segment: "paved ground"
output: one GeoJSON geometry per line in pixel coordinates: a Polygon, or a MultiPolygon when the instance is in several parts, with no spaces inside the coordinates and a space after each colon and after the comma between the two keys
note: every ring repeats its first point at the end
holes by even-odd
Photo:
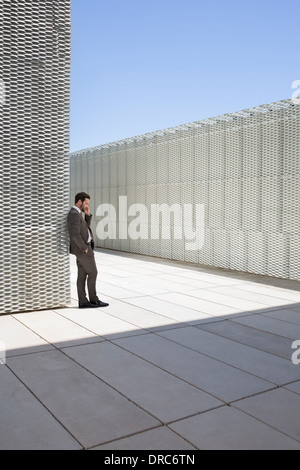
{"type": "Polygon", "coordinates": [[[99,271],[99,297],[110,302],[109,309],[77,310],[76,275],[75,259],[71,256],[72,286],[72,304],[69,308],[0,317],[0,338],[7,347],[7,364],[0,366],[0,449],[98,449],[115,450],[272,449],[300,449],[300,367],[292,363],[292,342],[300,339],[300,283],[199,267],[100,250],[96,254],[99,271]]]}

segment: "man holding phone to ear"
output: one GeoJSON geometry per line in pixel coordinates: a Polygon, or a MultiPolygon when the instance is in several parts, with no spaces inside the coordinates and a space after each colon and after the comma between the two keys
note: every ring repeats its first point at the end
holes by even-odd
{"type": "Polygon", "coordinates": [[[92,231],[90,227],[92,217],[89,206],[90,200],[90,196],[83,192],[76,195],[75,200],[75,204],[70,211],[68,217],[68,225],[70,240],[70,253],[75,255],[77,259],[78,273],[77,286],[79,302],[79,308],[96,308],[109,306],[109,304],[100,301],[97,295],[96,286],[96,282],[98,273],[94,253],[94,244],[92,231]],[[86,295],[86,280],[88,285],[89,301],[86,295]],[[85,220],[80,214],[85,213],[85,220]]]}

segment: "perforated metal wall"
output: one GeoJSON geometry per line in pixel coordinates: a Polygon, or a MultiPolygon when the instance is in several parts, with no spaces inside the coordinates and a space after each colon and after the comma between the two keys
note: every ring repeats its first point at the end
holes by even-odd
{"type": "MultiPolygon", "coordinates": [[[[88,191],[92,198],[92,209],[95,215],[99,204],[109,203],[118,208],[118,196],[128,196],[128,206],[137,203],[145,204],[150,213],[150,204],[205,204],[205,246],[200,251],[186,251],[185,239],[155,240],[109,239],[96,241],[99,247],[131,252],[272,276],[300,280],[300,188],[300,107],[290,99],[255,108],[177,127],[77,152],[71,155],[71,198],[80,190],[88,191]]],[[[118,216],[118,229],[121,224],[130,224],[131,218],[121,221],[118,216]]],[[[100,217],[94,217],[94,234],[100,217]]]]}
{"type": "Polygon", "coordinates": [[[0,223],[0,314],[57,307],[65,305],[70,299],[69,258],[65,216],[69,208],[69,101],[70,77],[70,0],[0,0],[0,80],[5,91],[5,101],[2,93],[0,105],[0,190],[1,200],[0,223]]]}

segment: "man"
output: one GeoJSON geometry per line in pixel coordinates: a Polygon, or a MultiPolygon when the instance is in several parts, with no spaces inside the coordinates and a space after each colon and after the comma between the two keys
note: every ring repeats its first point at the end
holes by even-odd
{"type": "Polygon", "coordinates": [[[85,193],[78,193],[75,198],[75,204],[70,211],[68,217],[68,225],[70,240],[70,253],[75,255],[77,258],[78,273],[77,286],[79,302],[79,308],[96,308],[109,306],[109,304],[100,301],[97,295],[96,286],[96,282],[98,273],[94,253],[94,244],[92,231],[90,227],[92,217],[89,206],[90,200],[90,196],[85,193]],[[86,279],[88,287],[89,301],[86,295],[86,279]],[[85,213],[85,221],[82,216],[81,213],[85,213]]]}

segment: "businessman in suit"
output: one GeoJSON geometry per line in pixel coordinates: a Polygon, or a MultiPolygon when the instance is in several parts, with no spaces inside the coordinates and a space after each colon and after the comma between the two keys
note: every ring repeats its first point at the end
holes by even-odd
{"type": "Polygon", "coordinates": [[[68,225],[70,240],[70,253],[75,255],[77,259],[78,273],[77,286],[79,302],[79,308],[96,308],[109,306],[110,305],[99,300],[96,289],[96,282],[98,273],[94,253],[94,247],[93,234],[90,226],[92,217],[89,206],[90,200],[90,196],[83,192],[76,195],[75,200],[75,204],[70,211],[68,217],[68,225]],[[88,285],[89,301],[86,295],[86,280],[88,285]],[[82,216],[83,212],[85,215],[85,221],[82,216]]]}

